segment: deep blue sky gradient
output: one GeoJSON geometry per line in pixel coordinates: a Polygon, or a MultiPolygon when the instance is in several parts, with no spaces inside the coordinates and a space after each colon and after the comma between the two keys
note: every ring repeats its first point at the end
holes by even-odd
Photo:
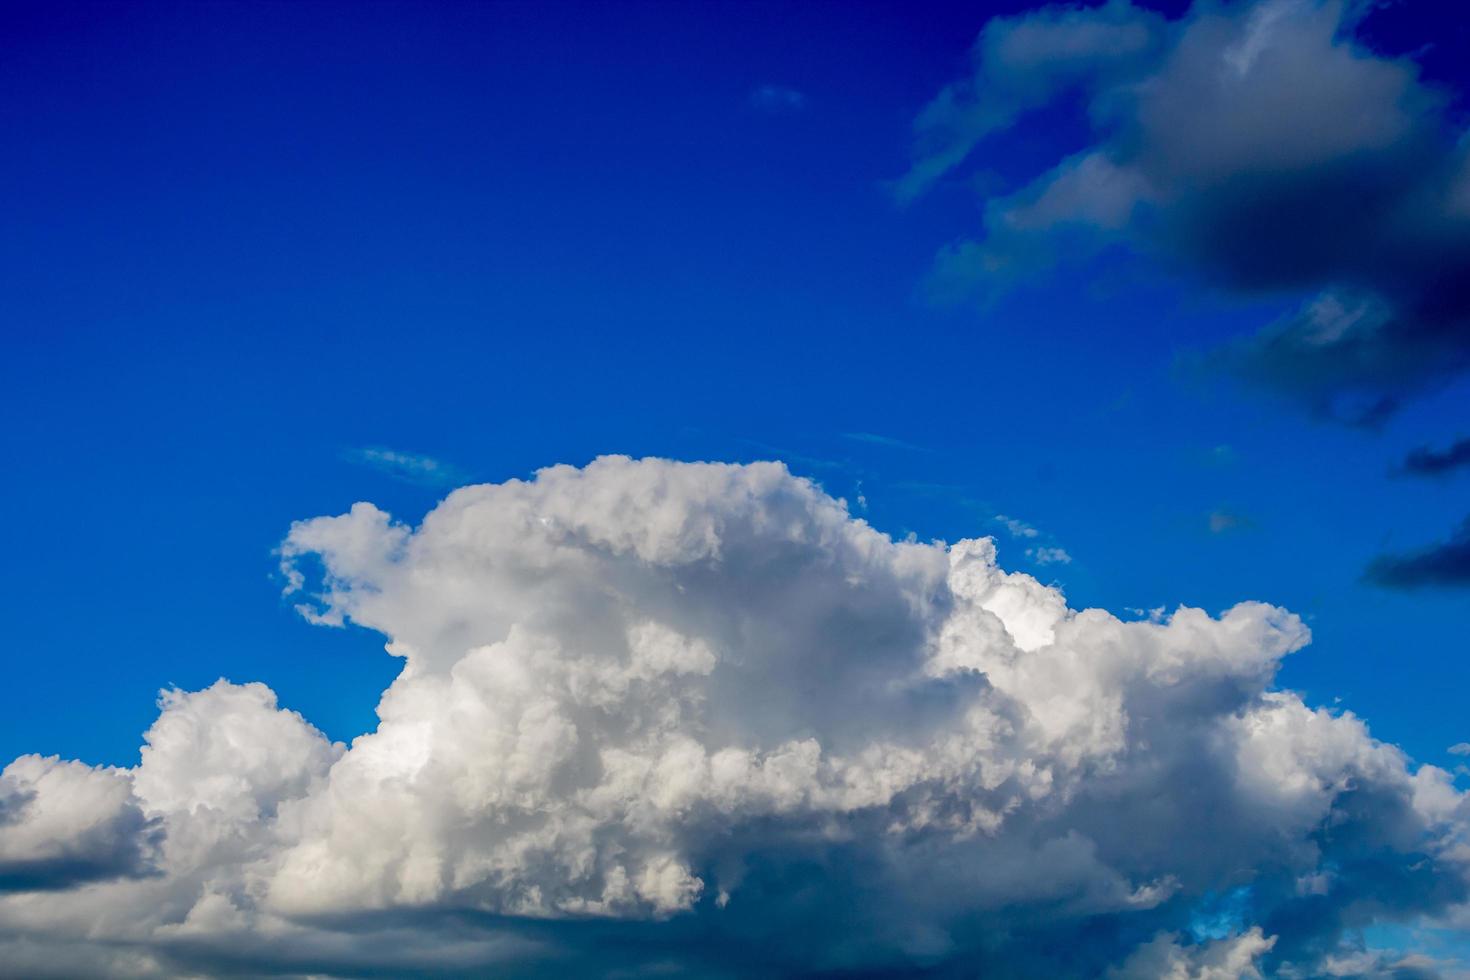
{"type": "MultiPolygon", "coordinates": [[[[1406,450],[1470,432],[1470,389],[1463,383],[1414,404],[1376,433],[1321,424],[1179,368],[1182,359],[1256,326],[1292,299],[1250,307],[1198,292],[1125,255],[1056,274],[985,309],[932,307],[920,287],[936,249],[978,226],[974,185],[956,178],[905,209],[886,190],[908,163],[909,126],[920,107],[967,66],[967,49],[987,16],[1015,5],[236,5],[9,7],[0,40],[2,425],[6,684],[0,688],[0,758],[30,751],[131,764],[160,686],[261,679],[335,739],[371,729],[375,699],[399,666],[366,631],[310,628],[281,597],[272,552],[292,520],[341,511],[365,498],[415,522],[448,488],[401,480],[352,458],[373,446],[434,457],[469,480],[500,480],[606,453],[734,460],[782,457],[885,531],[929,538],[997,534],[1004,564],[1062,584],[1073,605],[1125,610],[1270,600],[1307,616],[1317,640],[1287,662],[1282,682],[1365,715],[1376,734],[1448,768],[1447,745],[1470,739],[1464,592],[1389,593],[1359,580],[1374,554],[1431,542],[1464,517],[1470,473],[1433,482],[1390,475],[1406,450]],[[1023,519],[1073,556],[1071,565],[1033,566],[993,515],[1023,519]],[[800,108],[762,107],[751,94],[766,84],[801,92],[800,108]],[[1235,514],[1237,527],[1212,534],[1209,513],[1235,514]]],[[[1080,115],[1053,109],[984,149],[995,187],[1014,186],[1084,136],[1080,115]]],[[[1386,48],[1407,52],[1462,28],[1425,5],[1370,21],[1386,48]]],[[[1427,72],[1461,104],[1466,87],[1444,44],[1419,51],[1427,72]]]]}

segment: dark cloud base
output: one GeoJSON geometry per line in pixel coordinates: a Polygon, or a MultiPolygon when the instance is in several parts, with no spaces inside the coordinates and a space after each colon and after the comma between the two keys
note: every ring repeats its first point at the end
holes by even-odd
{"type": "Polygon", "coordinates": [[[1369,565],[1365,573],[1365,580],[1387,588],[1408,589],[1423,587],[1470,587],[1470,519],[1467,519],[1451,537],[1444,541],[1417,551],[1379,556],[1369,565]]]}
{"type": "Polygon", "coordinates": [[[1470,438],[1461,438],[1442,451],[1426,447],[1417,448],[1408,453],[1399,468],[1399,472],[1405,475],[1420,476],[1442,476],[1463,468],[1470,468],[1470,438]]]}

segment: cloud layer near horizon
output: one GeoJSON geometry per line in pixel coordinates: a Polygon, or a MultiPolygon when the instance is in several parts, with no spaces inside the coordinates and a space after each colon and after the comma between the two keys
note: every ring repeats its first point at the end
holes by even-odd
{"type": "Polygon", "coordinates": [[[0,777],[0,973],[17,976],[335,975],[604,973],[659,969],[739,976],[867,969],[1034,975],[1223,977],[1389,971],[1394,956],[1352,944],[1361,926],[1454,914],[1467,897],[1466,802],[1446,773],[1373,739],[1355,716],[1313,709],[1271,683],[1280,660],[1310,638],[1299,618],[1267,604],[1243,603],[1217,617],[1183,607],[1165,620],[1124,622],[1101,610],[1071,611],[1058,591],[998,567],[992,541],[894,542],[780,464],[717,465],[605,457],[584,468],[551,467],[532,480],[458,489],[413,529],[368,504],[293,526],[281,553],[310,620],[378,630],[404,667],[380,701],[377,731],[335,745],[258,683],[165,693],[137,767],[119,770],[26,755],[0,777]]]}

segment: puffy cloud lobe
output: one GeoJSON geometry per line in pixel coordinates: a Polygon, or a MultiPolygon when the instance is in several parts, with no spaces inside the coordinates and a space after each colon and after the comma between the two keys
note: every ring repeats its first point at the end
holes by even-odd
{"type": "Polygon", "coordinates": [[[158,834],[156,825],[146,818],[132,795],[129,773],[115,769],[90,767],[78,762],[30,755],[16,759],[0,773],[0,890],[65,889],[89,881],[148,873],[158,834]]]}
{"type": "Polygon", "coordinates": [[[1121,241],[1189,277],[1238,294],[1308,295],[1299,311],[1209,357],[1210,364],[1300,401],[1314,412],[1356,423],[1375,423],[1412,394],[1470,367],[1470,363],[1470,163],[1465,143],[1449,133],[1439,97],[1420,83],[1413,63],[1377,57],[1351,42],[1354,17],[1367,6],[1315,0],[1273,0],[1227,5],[1203,3],[1172,24],[1120,0],[1094,9],[1055,9],[991,21],[977,43],[975,77],[943,91],[916,121],[916,160],[901,186],[910,196],[963,162],[985,136],[1008,128],[1024,113],[1079,90],[1087,103],[1094,142],[1017,191],[986,204],[983,236],[943,250],[932,280],[940,297],[993,292],[1058,260],[1121,241]]]}
{"type": "Polygon", "coordinates": [[[1352,929],[1443,912],[1466,899],[1465,805],[1446,774],[1373,739],[1358,718],[1312,709],[1271,685],[1278,662],[1309,639],[1296,616],[1251,602],[1216,617],[1185,607],[1166,619],[1125,622],[1099,610],[1071,611],[1058,591],[998,567],[990,540],[895,543],[777,463],[735,466],[608,458],[507,483],[458,489],[413,529],[367,504],[293,526],[281,553],[312,621],[381,631],[404,668],[380,700],[378,728],[343,750],[254,684],[165,695],[138,768],[122,771],[21,759],[16,792],[53,800],[2,853],[44,856],[91,838],[33,771],[70,765],[75,779],[109,780],[113,813],[133,810],[160,832],[151,877],[116,877],[67,894],[33,890],[0,899],[0,959],[33,976],[55,945],[75,962],[119,974],[291,972],[343,975],[497,969],[510,975],[639,967],[752,976],[864,968],[1063,975],[1218,977],[1318,968],[1352,929]],[[1185,940],[1193,919],[1223,892],[1246,896],[1224,936],[1185,940]]]}
{"type": "Polygon", "coordinates": [[[1237,936],[1203,943],[1192,948],[1179,945],[1177,934],[1161,934],[1138,948],[1120,967],[1109,971],[1108,980],[1237,980],[1261,977],[1258,967],[1260,957],[1272,948],[1275,939],[1263,936],[1257,926],[1237,936]]]}

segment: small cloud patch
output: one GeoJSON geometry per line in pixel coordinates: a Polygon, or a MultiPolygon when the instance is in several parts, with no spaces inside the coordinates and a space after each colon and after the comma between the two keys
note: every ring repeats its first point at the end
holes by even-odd
{"type": "Polygon", "coordinates": [[[1470,517],[1448,539],[1414,551],[1382,555],[1369,564],[1364,577],[1370,582],[1387,588],[1406,589],[1425,587],[1470,587],[1470,517]]]}
{"type": "Polygon", "coordinates": [[[1463,468],[1470,468],[1470,436],[1458,440],[1444,450],[1437,450],[1426,446],[1417,448],[1408,453],[1399,468],[1400,473],[1415,476],[1442,476],[1463,468]]]}
{"type": "Polygon", "coordinates": [[[1053,547],[1042,546],[1027,549],[1026,554],[1036,565],[1070,564],[1072,559],[1069,553],[1061,547],[1053,547]]]}
{"type": "Polygon", "coordinates": [[[763,84],[752,90],[748,100],[751,107],[762,112],[775,113],[792,113],[804,110],[808,103],[807,95],[792,87],[775,84],[763,84]]]}
{"type": "Polygon", "coordinates": [[[377,447],[353,449],[343,455],[348,461],[367,466],[403,481],[427,486],[447,486],[460,481],[461,477],[457,470],[432,457],[377,447]]]}
{"type": "Polygon", "coordinates": [[[1218,508],[1207,514],[1207,524],[1211,534],[1219,535],[1249,529],[1255,526],[1255,522],[1251,518],[1236,512],[1223,508],[1218,508]]]}

